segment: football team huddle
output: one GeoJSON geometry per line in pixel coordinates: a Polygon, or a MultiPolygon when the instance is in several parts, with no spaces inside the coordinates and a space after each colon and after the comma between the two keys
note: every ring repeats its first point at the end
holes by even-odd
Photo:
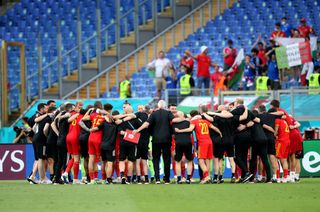
{"type": "Polygon", "coordinates": [[[125,101],[123,105],[123,113],[113,109],[111,104],[103,104],[99,101],[84,108],[83,102],[79,101],[74,104],[66,102],[57,108],[54,101],[38,104],[36,114],[30,118],[28,122],[33,133],[30,133],[34,149],[35,160],[32,172],[27,179],[31,184],[109,184],[117,183],[126,184],[147,184],[151,183],[160,184],[160,170],[163,169],[163,184],[170,184],[170,170],[173,169],[175,183],[180,184],[184,183],[188,184],[198,182],[193,178],[196,165],[193,160],[197,157],[200,184],[211,183],[224,183],[224,160],[228,160],[231,168],[231,183],[255,183],[259,182],[274,183],[299,182],[300,160],[303,156],[302,145],[303,140],[299,130],[300,124],[284,110],[280,108],[279,100],[271,100],[269,111],[264,104],[253,110],[248,110],[244,105],[243,99],[238,98],[233,102],[227,105],[219,105],[215,112],[209,111],[207,105],[200,105],[198,110],[193,110],[188,114],[178,111],[176,105],[167,106],[165,101],[161,100],[154,107],[139,105],[135,113],[129,102],[125,101]],[[97,175],[100,168],[101,176],[97,175]],[[79,180],[80,170],[83,171],[79,180]],[[39,179],[35,178],[38,172],[39,179]],[[45,173],[50,172],[50,177],[45,173]]]}

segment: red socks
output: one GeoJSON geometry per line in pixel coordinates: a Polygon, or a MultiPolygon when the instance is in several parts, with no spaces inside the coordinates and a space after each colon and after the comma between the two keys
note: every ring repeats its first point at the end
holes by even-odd
{"type": "Polygon", "coordinates": [[[94,179],[97,179],[98,177],[98,171],[94,171],[94,179]]]}
{"type": "Polygon", "coordinates": [[[284,169],[283,172],[283,177],[286,178],[288,177],[288,169],[284,169]]]}
{"type": "Polygon", "coordinates": [[[73,158],[69,160],[67,166],[66,170],[64,171],[67,173],[69,173],[74,163],[74,159],[73,158]]]}
{"type": "Polygon", "coordinates": [[[277,179],[281,178],[280,177],[280,169],[277,169],[276,176],[277,174],[277,179]]]}
{"type": "Polygon", "coordinates": [[[106,173],[103,169],[102,172],[102,180],[106,180],[106,173]]]}
{"type": "Polygon", "coordinates": [[[74,163],[74,167],[73,165],[74,171],[74,179],[78,179],[79,169],[79,163],[80,165],[79,161],[75,162],[74,163]]]}
{"type": "Polygon", "coordinates": [[[186,178],[184,177],[186,177],[185,173],[186,171],[185,164],[183,163],[181,163],[181,173],[182,177],[186,178]]]}
{"type": "Polygon", "coordinates": [[[115,167],[114,167],[117,177],[120,177],[120,171],[119,166],[119,162],[116,162],[115,165],[115,167]]]}
{"type": "Polygon", "coordinates": [[[206,171],[205,173],[204,171],[203,178],[205,178],[209,176],[209,175],[208,171],[206,171]]]}
{"type": "Polygon", "coordinates": [[[172,161],[172,165],[174,176],[176,176],[176,162],[174,161],[172,161]]]}
{"type": "Polygon", "coordinates": [[[94,178],[94,172],[89,172],[90,179],[91,181],[94,180],[95,176],[94,178]]]}

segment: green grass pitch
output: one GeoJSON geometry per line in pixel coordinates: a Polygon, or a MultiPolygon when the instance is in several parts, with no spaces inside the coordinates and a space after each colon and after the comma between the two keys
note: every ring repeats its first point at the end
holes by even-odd
{"type": "Polygon", "coordinates": [[[292,184],[230,184],[228,183],[215,185],[211,184],[203,185],[196,184],[188,185],[178,185],[174,184],[168,185],[116,185],[30,185],[25,181],[0,181],[0,212],[15,211],[61,211],[76,212],[83,211],[92,212],[103,211],[107,212],[111,211],[140,212],[148,211],[149,212],[160,211],[164,212],[177,211],[207,212],[212,211],[222,212],[233,211],[239,212],[240,211],[290,211],[302,211],[306,212],[315,211],[320,212],[320,178],[315,178],[311,179],[302,179],[300,183],[292,184]]]}

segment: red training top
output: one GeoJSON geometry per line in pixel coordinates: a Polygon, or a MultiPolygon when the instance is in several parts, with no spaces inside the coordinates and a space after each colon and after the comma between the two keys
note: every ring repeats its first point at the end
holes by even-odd
{"type": "Polygon", "coordinates": [[[197,77],[205,77],[209,78],[210,76],[209,68],[211,64],[211,60],[210,57],[204,54],[200,54],[196,56],[197,62],[198,60],[197,77]]]}

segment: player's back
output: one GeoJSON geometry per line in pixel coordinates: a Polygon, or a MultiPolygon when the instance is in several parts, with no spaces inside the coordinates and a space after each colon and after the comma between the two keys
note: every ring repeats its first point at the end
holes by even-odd
{"type": "Polygon", "coordinates": [[[212,142],[210,137],[209,130],[210,123],[206,120],[199,118],[195,119],[190,122],[195,125],[195,130],[198,143],[203,143],[212,142]]]}
{"type": "MultiPolygon", "coordinates": [[[[69,128],[68,135],[71,136],[78,138],[80,134],[81,128],[79,124],[80,120],[82,119],[83,115],[79,114],[79,116],[74,120],[70,123],[69,128]]],[[[71,111],[71,116],[75,115],[76,114],[77,114],[74,110],[72,113],[71,111]]]]}
{"type": "MultiPolygon", "coordinates": [[[[98,127],[101,123],[105,120],[103,116],[95,112],[94,112],[90,114],[90,119],[92,122],[92,128],[98,127]]],[[[90,132],[90,137],[95,136],[103,137],[102,136],[102,132],[103,131],[100,130],[96,131],[90,132]]]]}
{"type": "Polygon", "coordinates": [[[277,137],[278,136],[277,140],[285,141],[289,141],[290,138],[289,135],[290,132],[289,127],[286,121],[282,119],[276,119],[276,126],[278,126],[278,133],[277,137]]]}

